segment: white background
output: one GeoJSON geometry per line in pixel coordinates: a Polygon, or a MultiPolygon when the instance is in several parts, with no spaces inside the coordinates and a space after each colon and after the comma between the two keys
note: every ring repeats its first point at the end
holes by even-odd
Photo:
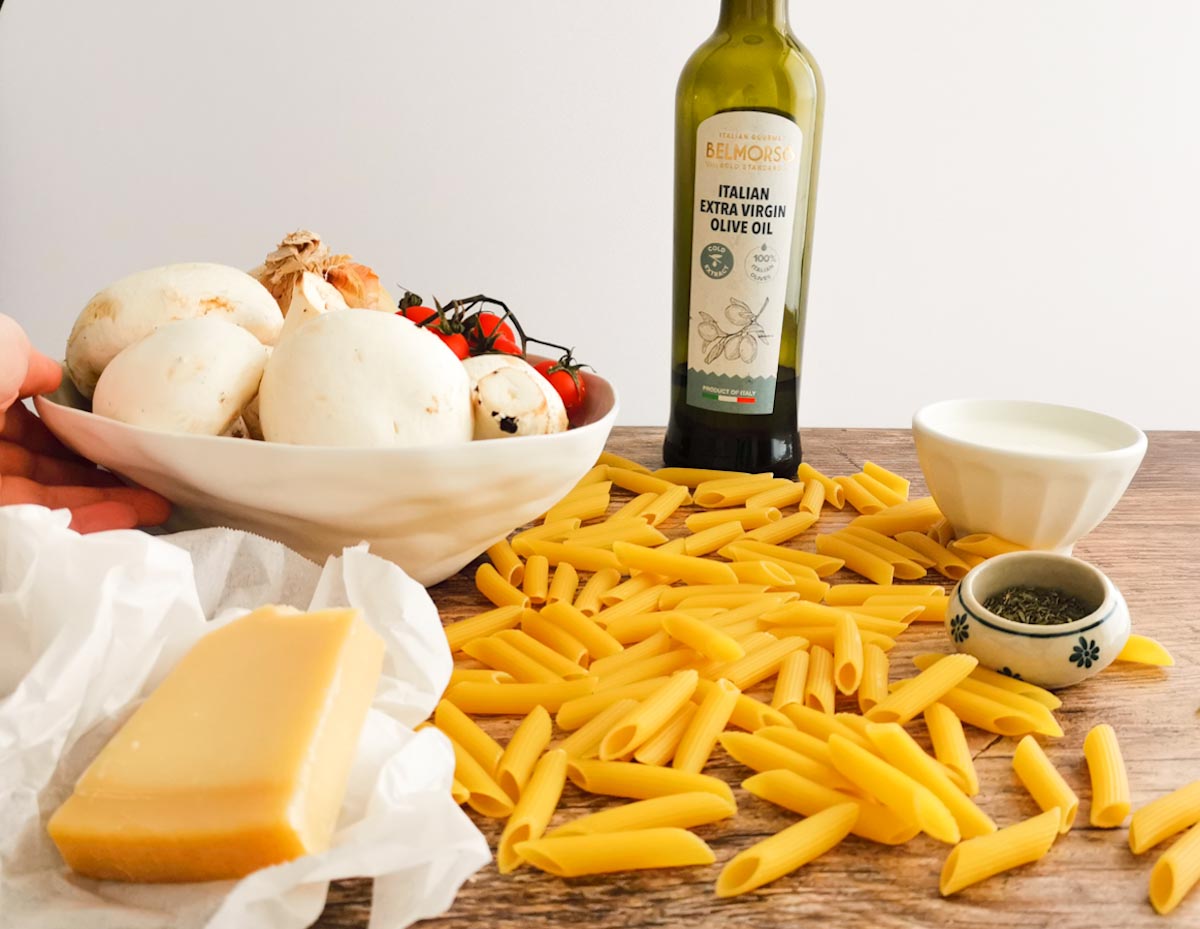
{"type": "MultiPolygon", "coordinates": [[[[98,288],[132,270],[178,260],[216,260],[250,268],[287,230],[307,225],[380,271],[385,282],[447,297],[483,291],[506,298],[533,332],[570,344],[619,386],[627,424],[662,424],[667,409],[674,84],[686,56],[714,27],[718,0],[345,0],[339,3],[289,0],[7,0],[0,11],[0,309],[22,321],[42,349],[59,354],[75,314],[98,288]]],[[[1200,5],[1193,0],[793,0],[792,28],[823,65],[828,101],[801,405],[801,425],[904,425],[918,404],[957,394],[1036,397],[1099,408],[1149,428],[1200,428],[1200,5]]]]}

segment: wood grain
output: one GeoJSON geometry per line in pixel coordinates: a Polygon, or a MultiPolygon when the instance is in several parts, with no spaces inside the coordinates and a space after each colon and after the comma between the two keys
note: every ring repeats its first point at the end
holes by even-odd
{"type": "MultiPolygon", "coordinates": [[[[1165,670],[1115,665],[1092,680],[1061,693],[1065,703],[1058,715],[1066,736],[1045,746],[1083,802],[1075,830],[1059,841],[1044,860],[942,899],[936,889],[947,847],[922,836],[900,848],[886,848],[853,838],[812,864],[752,894],[721,902],[712,890],[720,866],[740,850],[797,819],[747,794],[737,785],[751,773],[718,751],[707,771],[729,780],[740,805],[735,819],[696,830],[717,852],[717,866],[623,874],[566,881],[526,868],[504,878],[489,864],[465,885],[448,915],[422,924],[430,929],[585,925],[592,929],[642,926],[751,927],[792,925],[809,918],[831,926],[859,923],[876,927],[982,926],[1126,927],[1200,924],[1200,892],[1193,893],[1170,918],[1157,917],[1147,902],[1148,874],[1157,852],[1135,858],[1128,850],[1126,829],[1098,830],[1086,824],[1090,792],[1082,751],[1083,737],[1092,725],[1106,721],[1116,728],[1128,764],[1134,807],[1200,776],[1200,624],[1194,587],[1200,566],[1200,433],[1151,433],[1148,455],[1134,482],[1111,516],[1075,549],[1078,556],[1099,565],[1125,593],[1137,631],[1165,642],[1178,664],[1165,670]]],[[[914,493],[925,492],[908,430],[822,430],[805,432],[805,459],[828,473],[854,473],[867,458],[914,479],[914,493]]],[[[980,804],[1003,826],[1038,812],[1010,770],[1014,740],[967,729],[981,780],[980,804]]],[[[336,882],[318,926],[364,929],[370,902],[370,881],[336,882]]],[[[480,609],[470,567],[431,591],[446,623],[480,609]]],[[[932,649],[949,650],[941,626],[915,624],[892,652],[893,678],[909,673],[911,655],[932,649]]],[[[652,466],[660,463],[661,430],[624,428],[615,431],[609,449],[652,466]]],[[[568,787],[554,824],[612,803],[568,787]]],[[[850,515],[827,510],[818,527],[824,532],[848,522],[850,515]]],[[[517,720],[498,719],[486,723],[495,736],[506,739],[517,720]]],[[[503,823],[474,816],[493,846],[503,823]]],[[[800,543],[810,550],[813,529],[800,543]]]]}

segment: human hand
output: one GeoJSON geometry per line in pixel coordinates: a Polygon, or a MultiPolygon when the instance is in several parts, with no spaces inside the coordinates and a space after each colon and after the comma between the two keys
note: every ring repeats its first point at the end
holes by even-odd
{"type": "Polygon", "coordinates": [[[17,322],[0,314],[0,505],[37,504],[55,509],[68,508],[72,513],[71,528],[83,533],[161,524],[169,516],[170,504],[159,495],[145,489],[124,487],[115,477],[67,450],[19,399],[56,390],[62,380],[59,364],[35,350],[17,322]]]}

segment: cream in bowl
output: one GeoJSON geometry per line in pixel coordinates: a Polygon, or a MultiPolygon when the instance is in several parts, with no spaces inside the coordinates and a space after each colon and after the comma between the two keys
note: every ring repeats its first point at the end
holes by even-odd
{"type": "Polygon", "coordinates": [[[1138,428],[1113,417],[1077,408],[1031,401],[964,399],[938,402],[919,409],[913,418],[913,435],[920,464],[931,493],[959,537],[972,533],[990,533],[1029,548],[1069,552],[1075,543],[1106,517],[1128,486],[1146,451],[1146,437],[1138,428]]]}
{"type": "Polygon", "coordinates": [[[946,628],[957,651],[975,656],[984,667],[1048,688],[1066,687],[1092,677],[1109,665],[1123,648],[1130,634],[1130,614],[1122,595],[1112,582],[1094,566],[1069,556],[1033,551],[1009,553],[987,560],[970,571],[955,587],[947,608],[946,628]]]}

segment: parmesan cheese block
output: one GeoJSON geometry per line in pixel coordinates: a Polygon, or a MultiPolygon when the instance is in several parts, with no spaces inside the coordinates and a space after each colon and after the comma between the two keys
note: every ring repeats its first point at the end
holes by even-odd
{"type": "Polygon", "coordinates": [[[333,610],[304,614],[268,605],[203,637],[108,743],[80,778],[71,797],[51,817],[47,830],[71,869],[90,878],[143,882],[184,882],[240,878],[260,868],[326,849],[335,826],[360,732],[380,675],[385,644],[355,610],[333,610]]]}

